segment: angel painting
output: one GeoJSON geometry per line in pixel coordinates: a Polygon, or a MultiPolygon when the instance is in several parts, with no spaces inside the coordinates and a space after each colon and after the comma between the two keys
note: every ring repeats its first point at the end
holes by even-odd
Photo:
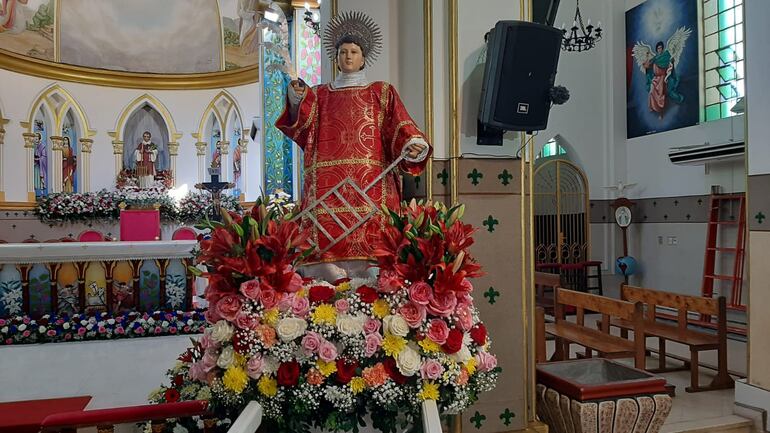
{"type": "Polygon", "coordinates": [[[648,101],[649,111],[656,113],[661,120],[670,102],[681,104],[685,98],[679,90],[680,80],[676,70],[688,39],[692,32],[690,28],[683,26],[678,28],[665,44],[661,41],[656,43],[654,53],[650,46],[643,42],[639,41],[634,45],[632,54],[641,71],[646,75],[646,86],[648,93],[648,101]]]}

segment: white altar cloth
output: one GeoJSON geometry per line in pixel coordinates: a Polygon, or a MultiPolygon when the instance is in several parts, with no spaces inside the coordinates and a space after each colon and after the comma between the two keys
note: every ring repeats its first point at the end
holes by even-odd
{"type": "Polygon", "coordinates": [[[0,244],[0,264],[23,264],[46,263],[80,262],[108,260],[113,261],[142,259],[181,258],[189,258],[193,256],[193,250],[198,241],[190,240],[169,240],[167,241],[116,242],[68,242],[46,243],[18,243],[0,244]]]}

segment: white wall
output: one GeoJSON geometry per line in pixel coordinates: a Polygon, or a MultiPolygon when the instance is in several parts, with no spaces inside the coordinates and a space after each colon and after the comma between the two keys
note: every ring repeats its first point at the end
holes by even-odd
{"type": "Polygon", "coordinates": [[[147,395],[163,383],[169,384],[164,373],[175,365],[176,359],[190,344],[190,336],[152,337],[111,341],[74,342],[25,345],[0,347],[0,402],[87,395],[94,396],[87,408],[92,409],[147,404],[147,395]]]}
{"type": "Polygon", "coordinates": [[[770,138],[770,123],[768,114],[770,113],[770,99],[767,94],[770,87],[770,78],[767,73],[770,69],[770,56],[768,56],[768,44],[770,44],[770,28],[767,24],[767,19],[770,15],[770,2],[759,0],[745,0],[746,55],[746,67],[747,93],[751,91],[750,98],[746,99],[747,105],[748,127],[748,170],[750,175],[770,173],[770,146],[768,142],[770,138]]]}
{"type": "MultiPolygon", "coordinates": [[[[91,127],[96,130],[91,157],[91,191],[114,188],[115,174],[112,139],[107,133],[116,129],[118,118],[128,104],[145,93],[149,93],[162,102],[171,114],[178,132],[182,132],[177,160],[177,185],[187,184],[191,189],[197,181],[197,159],[195,141],[191,133],[197,133],[200,120],[208,104],[223,89],[199,90],[148,91],[132,89],[123,89],[48,80],[0,70],[0,98],[4,107],[3,116],[11,121],[6,125],[4,158],[0,173],[3,177],[7,201],[27,201],[25,161],[26,156],[22,134],[27,131],[21,127],[20,122],[27,121],[31,106],[40,94],[51,85],[58,84],[69,92],[83,109],[91,127]]],[[[261,93],[259,83],[225,89],[233,96],[240,108],[245,128],[250,128],[252,116],[262,116],[261,93]]],[[[250,143],[246,154],[247,174],[246,182],[247,200],[253,200],[259,193],[261,182],[261,152],[254,143],[250,143]]]]}

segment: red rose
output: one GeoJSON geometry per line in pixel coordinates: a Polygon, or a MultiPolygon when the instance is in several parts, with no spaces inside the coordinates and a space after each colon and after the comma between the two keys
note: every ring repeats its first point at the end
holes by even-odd
{"type": "Polygon", "coordinates": [[[463,332],[457,329],[451,329],[447,338],[446,343],[442,345],[444,352],[448,354],[453,354],[458,352],[462,348],[463,336],[463,332]]]}
{"type": "Polygon", "coordinates": [[[378,295],[375,289],[368,286],[360,286],[356,291],[360,298],[362,302],[370,304],[375,302],[378,298],[378,295]]]}
{"type": "Polygon", "coordinates": [[[487,336],[487,331],[485,327],[481,322],[474,327],[470,330],[470,334],[471,338],[477,345],[482,346],[486,344],[487,336]]]}
{"type": "Polygon", "coordinates": [[[337,359],[336,364],[337,369],[336,376],[337,382],[343,385],[349,383],[351,379],[355,376],[358,365],[357,361],[349,361],[342,359],[337,359]]]}
{"type": "Polygon", "coordinates": [[[383,363],[384,368],[386,372],[393,381],[400,385],[401,385],[407,382],[408,378],[402,374],[400,372],[397,367],[395,359],[388,357],[383,363]]]}
{"type": "Polygon", "coordinates": [[[298,362],[294,361],[290,361],[281,364],[277,371],[277,383],[282,386],[295,386],[298,382],[300,371],[300,367],[298,362]]]}
{"type": "Polygon", "coordinates": [[[314,286],[310,288],[308,296],[311,303],[327,302],[334,297],[335,291],[333,288],[324,286],[314,286]]]}
{"type": "Polygon", "coordinates": [[[180,397],[180,393],[175,389],[171,388],[166,390],[164,394],[164,398],[167,403],[173,403],[178,401],[180,397]]]}
{"type": "Polygon", "coordinates": [[[244,338],[244,335],[240,331],[236,331],[233,336],[233,348],[235,352],[241,354],[248,354],[251,348],[251,345],[248,338],[244,338]]]}
{"type": "Polygon", "coordinates": [[[184,380],[182,375],[176,375],[173,380],[174,385],[178,387],[180,387],[184,384],[184,380]]]}

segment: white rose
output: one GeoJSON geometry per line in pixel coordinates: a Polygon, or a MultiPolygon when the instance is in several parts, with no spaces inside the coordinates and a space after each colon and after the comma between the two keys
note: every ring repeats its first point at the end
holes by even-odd
{"type": "Polygon", "coordinates": [[[234,360],[234,351],[232,347],[228,346],[223,349],[217,361],[217,366],[223,369],[226,369],[233,364],[234,360]]]}
{"type": "Polygon", "coordinates": [[[399,353],[396,360],[396,364],[400,372],[405,376],[412,376],[419,371],[422,362],[418,351],[409,346],[407,346],[399,353]]]}
{"type": "Polygon", "coordinates": [[[298,318],[284,318],[279,321],[276,327],[276,332],[283,342],[289,342],[303,335],[307,328],[307,323],[304,319],[298,318]]]}
{"type": "Polygon", "coordinates": [[[70,324],[65,322],[62,326],[64,330],[70,329],[70,324]]]}
{"type": "Polygon", "coordinates": [[[450,358],[459,363],[464,363],[471,359],[472,355],[470,351],[467,346],[468,345],[463,344],[460,350],[453,354],[449,355],[450,358]]]}
{"type": "Polygon", "coordinates": [[[228,324],[226,320],[219,320],[213,327],[211,333],[212,338],[219,343],[223,343],[230,340],[232,337],[234,332],[232,326],[228,324]]]}
{"type": "Polygon", "coordinates": [[[410,329],[408,324],[402,316],[398,315],[387,315],[383,320],[384,329],[391,334],[397,336],[402,337],[406,337],[410,329]]]}
{"type": "Polygon", "coordinates": [[[363,333],[363,316],[354,316],[347,314],[337,316],[336,326],[339,332],[344,335],[351,336],[358,335],[363,333]]]}
{"type": "Polygon", "coordinates": [[[27,326],[26,324],[22,324],[18,326],[18,331],[22,331],[26,330],[27,326]]]}
{"type": "Polygon", "coordinates": [[[263,374],[272,374],[276,373],[279,365],[277,359],[271,356],[263,357],[263,374]]]}
{"type": "Polygon", "coordinates": [[[38,331],[39,333],[43,333],[46,332],[46,327],[44,326],[39,326],[38,331]]]}

